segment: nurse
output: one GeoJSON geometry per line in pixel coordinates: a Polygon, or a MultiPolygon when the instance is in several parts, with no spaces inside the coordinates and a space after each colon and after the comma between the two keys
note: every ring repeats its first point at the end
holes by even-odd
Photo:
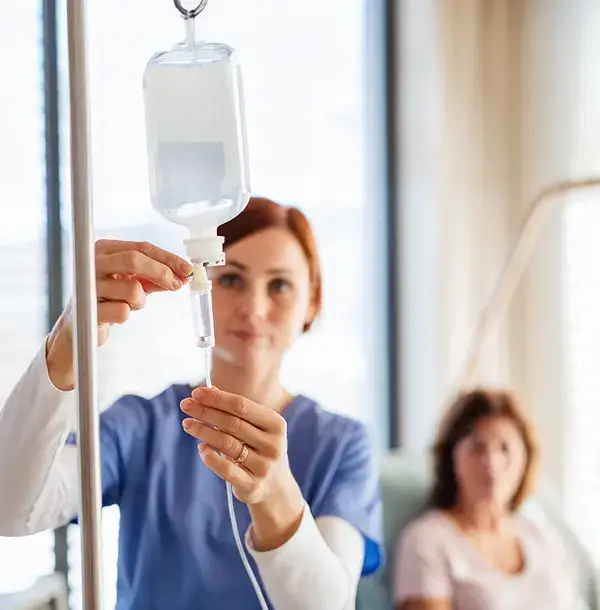
{"type": "MultiPolygon", "coordinates": [[[[306,396],[290,394],[278,379],[283,357],[301,334],[308,332],[320,312],[322,291],[320,267],[314,236],[302,212],[263,198],[252,198],[245,211],[218,230],[225,239],[226,266],[212,268],[216,347],[214,351],[211,389],[174,385],[152,399],[125,395],[100,415],[103,506],[119,505],[120,517],[117,610],[258,609],[259,605],[236,548],[228,516],[225,481],[232,483],[236,499],[236,514],[253,566],[273,609],[352,610],[359,577],[376,571],[382,562],[381,507],[374,456],[367,432],[360,422],[329,412],[306,396]]],[[[68,401],[74,385],[72,350],[72,309],[68,306],[0,412],[0,536],[23,536],[72,522],[78,511],[77,453],[68,401]]],[[[143,308],[147,296],[159,291],[181,289],[192,269],[189,263],[152,245],[118,241],[99,241],[96,248],[99,344],[106,343],[112,325],[125,323],[131,312],[143,308]]]]}

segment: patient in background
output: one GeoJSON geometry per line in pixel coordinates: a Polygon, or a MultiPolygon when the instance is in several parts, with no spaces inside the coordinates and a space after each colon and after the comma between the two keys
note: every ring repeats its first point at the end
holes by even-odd
{"type": "Polygon", "coordinates": [[[539,451],[534,428],[512,395],[504,391],[478,390],[460,395],[454,402],[440,428],[434,447],[434,482],[428,511],[407,527],[399,541],[395,583],[396,609],[401,610],[572,610],[577,609],[575,579],[568,575],[574,564],[568,560],[565,548],[557,534],[538,527],[518,514],[517,510],[528,496],[537,477],[539,451]]]}

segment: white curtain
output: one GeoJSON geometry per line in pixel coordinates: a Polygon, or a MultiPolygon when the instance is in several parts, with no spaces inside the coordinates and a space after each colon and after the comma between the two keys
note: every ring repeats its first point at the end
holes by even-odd
{"type": "MultiPolygon", "coordinates": [[[[422,450],[429,445],[437,419],[460,374],[479,313],[492,288],[511,239],[515,236],[526,202],[551,182],[575,176],[572,160],[575,148],[578,45],[586,0],[404,0],[399,16],[401,29],[399,110],[401,118],[400,199],[403,237],[401,315],[402,364],[399,379],[401,394],[401,440],[408,450],[422,450]]],[[[561,488],[564,480],[564,407],[563,306],[560,293],[562,255],[560,214],[555,214],[547,225],[514,298],[483,353],[480,381],[515,386],[538,424],[545,454],[544,467],[561,488]]]]}
{"type": "MultiPolygon", "coordinates": [[[[521,160],[524,3],[505,0],[409,0],[402,3],[400,19],[402,45],[400,49],[401,183],[400,200],[403,236],[401,313],[402,369],[399,377],[402,400],[401,436],[404,447],[419,451],[429,444],[436,420],[451,391],[455,389],[479,313],[489,295],[509,241],[516,228],[522,200],[521,160]]],[[[482,358],[481,381],[493,383],[511,382],[511,324],[507,317],[490,340],[482,358]]]]}
{"type": "MultiPolygon", "coordinates": [[[[441,178],[443,186],[439,201],[442,231],[440,236],[441,328],[446,329],[441,355],[441,365],[446,393],[452,390],[461,371],[477,319],[490,294],[508,245],[516,229],[522,198],[522,169],[521,139],[523,114],[522,86],[524,3],[510,0],[439,0],[440,35],[442,42],[444,86],[444,116],[441,178]]],[[[489,383],[511,383],[509,318],[505,317],[489,340],[481,359],[480,380],[489,383]]]]}

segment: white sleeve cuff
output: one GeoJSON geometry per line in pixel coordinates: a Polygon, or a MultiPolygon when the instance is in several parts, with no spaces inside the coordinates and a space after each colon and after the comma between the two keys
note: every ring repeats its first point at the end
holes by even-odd
{"type": "MultiPolygon", "coordinates": [[[[37,384],[36,403],[42,408],[54,417],[62,418],[66,427],[67,433],[76,429],[77,422],[75,390],[59,390],[52,382],[49,375],[46,352],[48,336],[46,337],[41,348],[36,355],[29,369],[25,375],[23,381],[29,381],[37,384]]],[[[35,390],[29,390],[33,393],[35,390]]]]}
{"type": "Polygon", "coordinates": [[[49,336],[46,337],[41,348],[36,355],[32,363],[31,368],[36,369],[40,372],[38,374],[46,391],[56,395],[64,397],[75,393],[71,390],[66,391],[56,388],[52,382],[49,375],[47,360],[47,347],[49,336]]]}
{"type": "Polygon", "coordinates": [[[252,526],[249,527],[245,535],[245,543],[249,552],[261,570],[273,571],[277,571],[293,564],[297,561],[298,556],[304,555],[310,550],[311,546],[314,542],[315,536],[321,536],[309,507],[305,502],[301,522],[296,532],[282,545],[275,549],[267,551],[258,551],[254,548],[252,540],[252,526]]]}

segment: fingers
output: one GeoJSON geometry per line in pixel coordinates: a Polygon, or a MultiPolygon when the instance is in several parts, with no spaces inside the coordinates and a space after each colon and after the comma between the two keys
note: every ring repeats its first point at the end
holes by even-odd
{"type": "Polygon", "coordinates": [[[136,250],[129,250],[108,254],[101,254],[96,256],[96,270],[99,278],[113,277],[115,275],[121,275],[145,278],[164,290],[178,290],[183,284],[182,280],[166,265],[155,260],[136,250]]]}
{"type": "Polygon", "coordinates": [[[131,312],[131,308],[127,303],[115,301],[113,302],[98,303],[98,325],[113,324],[124,324],[129,318],[131,312]]]}
{"type": "Polygon", "coordinates": [[[262,430],[267,432],[285,436],[286,432],[286,423],[283,417],[270,409],[257,404],[245,398],[235,394],[231,394],[213,387],[211,388],[196,388],[192,393],[192,398],[201,405],[225,412],[245,421],[262,430]]]}
{"type": "Polygon", "coordinates": [[[99,281],[97,285],[98,307],[98,324],[123,324],[128,320],[132,310],[139,310],[143,308],[145,304],[146,295],[140,283],[135,280],[120,279],[122,280],[107,279],[99,281]]]}
{"type": "Polygon", "coordinates": [[[205,465],[209,468],[222,479],[231,483],[236,490],[251,490],[253,486],[253,480],[252,475],[243,468],[241,468],[229,460],[219,454],[207,444],[201,443],[198,448],[199,454],[205,465]]]}
{"type": "Polygon", "coordinates": [[[96,264],[97,274],[100,279],[118,276],[123,276],[142,280],[146,292],[154,292],[158,290],[179,290],[193,270],[193,266],[185,260],[154,245],[144,242],[101,240],[96,243],[96,264]]]}
{"type": "Polygon", "coordinates": [[[146,299],[146,293],[141,283],[137,280],[125,279],[115,280],[115,278],[97,281],[97,296],[100,301],[117,301],[127,303],[132,310],[139,310],[144,307],[146,299]]]}
{"type": "Polygon", "coordinates": [[[183,412],[192,417],[218,429],[244,442],[250,447],[260,452],[269,444],[269,436],[264,432],[240,418],[225,412],[209,407],[204,406],[191,398],[181,401],[181,408],[183,412]]]}
{"type": "Polygon", "coordinates": [[[132,310],[138,310],[144,307],[147,294],[158,291],[177,290],[187,282],[186,276],[193,270],[193,266],[183,259],[162,249],[147,243],[110,240],[101,240],[96,243],[96,261],[98,308],[98,325],[122,324],[127,321],[132,310]]]}
{"type": "MultiPolygon", "coordinates": [[[[189,418],[182,421],[182,425],[186,433],[216,449],[219,453],[223,454],[233,461],[237,460],[242,453],[243,447],[243,443],[239,440],[219,430],[213,428],[194,419],[189,418]]],[[[252,473],[259,476],[263,476],[262,460],[258,456],[252,449],[249,449],[247,457],[243,462],[243,467],[252,473]]]]}
{"type": "Polygon", "coordinates": [[[187,261],[176,255],[147,242],[137,242],[113,240],[99,240],[96,244],[96,250],[97,254],[108,255],[118,253],[122,254],[131,251],[137,251],[145,256],[166,266],[177,276],[182,280],[193,272],[193,266],[187,261]]]}

